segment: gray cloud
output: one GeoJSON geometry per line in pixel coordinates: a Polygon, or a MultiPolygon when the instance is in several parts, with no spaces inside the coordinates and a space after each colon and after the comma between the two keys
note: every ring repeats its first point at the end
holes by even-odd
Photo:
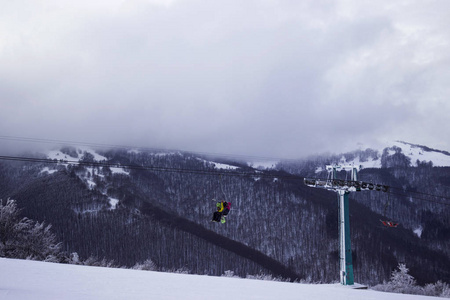
{"type": "Polygon", "coordinates": [[[4,135],[181,149],[194,151],[281,157],[295,157],[329,151],[336,152],[355,148],[359,142],[372,146],[386,140],[404,140],[450,151],[448,119],[450,104],[447,99],[450,94],[450,22],[446,15],[450,7],[448,1],[433,1],[426,4],[421,1],[260,1],[154,1],[113,1],[93,4],[83,1],[70,4],[55,1],[8,3],[0,13],[0,134],[4,135]]]}

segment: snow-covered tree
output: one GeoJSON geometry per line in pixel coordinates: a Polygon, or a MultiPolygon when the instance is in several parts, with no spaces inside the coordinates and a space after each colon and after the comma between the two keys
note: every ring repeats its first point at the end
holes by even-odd
{"type": "Polygon", "coordinates": [[[450,298],[450,286],[446,283],[439,280],[435,284],[431,283],[426,285],[424,288],[424,295],[431,296],[441,297],[450,298]]]}
{"type": "Polygon", "coordinates": [[[51,231],[51,225],[45,225],[44,222],[40,223],[31,221],[29,226],[28,231],[23,237],[22,251],[24,256],[28,259],[39,260],[43,260],[55,262],[61,261],[59,260],[61,244],[56,241],[56,237],[51,231]]]}
{"type": "Polygon", "coordinates": [[[235,277],[238,278],[240,277],[236,275],[235,276],[234,271],[230,270],[226,270],[223,275],[220,276],[224,277],[228,277],[233,278],[235,277]]]}
{"type": "Polygon", "coordinates": [[[375,286],[374,289],[376,290],[388,292],[408,294],[423,294],[423,289],[419,286],[416,285],[416,281],[412,275],[408,274],[409,270],[404,263],[399,263],[397,269],[392,272],[391,279],[388,283],[383,283],[385,284],[375,286]]]}
{"type": "Polygon", "coordinates": [[[392,289],[392,291],[396,292],[403,293],[403,291],[409,289],[414,286],[416,285],[416,281],[412,275],[408,274],[409,270],[406,266],[405,264],[400,263],[398,266],[398,270],[394,270],[392,273],[391,278],[389,284],[392,289]]]}
{"type": "Polygon", "coordinates": [[[28,225],[27,219],[20,219],[18,210],[16,204],[14,200],[8,199],[4,205],[2,200],[0,203],[0,256],[5,257],[10,257],[16,249],[17,243],[20,238],[22,232],[28,225]]]}
{"type": "Polygon", "coordinates": [[[447,283],[443,288],[442,292],[440,296],[440,297],[449,298],[450,298],[450,287],[447,283]]]}
{"type": "Polygon", "coordinates": [[[105,267],[112,268],[116,268],[118,267],[115,262],[114,260],[109,260],[105,258],[101,259],[101,260],[94,256],[89,256],[83,263],[84,265],[91,266],[105,267]]]}
{"type": "Polygon", "coordinates": [[[431,283],[428,284],[423,287],[417,286],[414,277],[408,274],[409,270],[405,264],[400,263],[397,268],[399,269],[393,271],[389,282],[373,287],[374,290],[389,292],[408,294],[424,295],[431,296],[435,296],[439,297],[450,298],[450,286],[446,283],[439,280],[435,284],[431,283]]]}
{"type": "Polygon", "coordinates": [[[131,268],[135,270],[140,270],[155,271],[159,268],[157,266],[151,259],[147,259],[142,263],[137,263],[131,268]]]}
{"type": "Polygon", "coordinates": [[[73,252],[69,255],[68,259],[68,263],[71,264],[82,264],[82,261],[81,261],[78,253],[77,252],[73,252]]]}
{"type": "Polygon", "coordinates": [[[5,205],[0,199],[0,256],[7,257],[27,259],[52,261],[56,262],[61,260],[61,244],[56,242],[56,236],[50,231],[51,225],[45,226],[44,222],[40,223],[26,218],[20,218],[20,213],[14,200],[8,199],[5,205]]]}

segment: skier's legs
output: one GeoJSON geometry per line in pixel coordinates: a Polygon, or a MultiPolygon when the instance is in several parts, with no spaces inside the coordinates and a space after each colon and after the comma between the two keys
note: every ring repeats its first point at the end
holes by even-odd
{"type": "Polygon", "coordinates": [[[216,211],[217,212],[214,212],[212,219],[212,221],[216,222],[220,222],[222,215],[221,213],[216,211]]]}

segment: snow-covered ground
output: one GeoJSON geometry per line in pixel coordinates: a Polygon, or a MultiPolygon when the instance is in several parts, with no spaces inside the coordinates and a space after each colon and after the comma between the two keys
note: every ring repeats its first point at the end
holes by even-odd
{"type": "Polygon", "coordinates": [[[253,299],[266,300],[281,299],[285,300],[294,299],[305,299],[326,300],[330,299],[357,300],[403,300],[438,299],[434,297],[430,297],[376,292],[371,290],[357,290],[337,284],[328,284],[320,285],[289,283],[235,278],[190,275],[121,269],[116,269],[59,264],[31,261],[0,258],[0,299],[13,300],[120,300],[126,299],[131,300],[147,299],[162,300],[231,300],[249,300],[253,299]]]}

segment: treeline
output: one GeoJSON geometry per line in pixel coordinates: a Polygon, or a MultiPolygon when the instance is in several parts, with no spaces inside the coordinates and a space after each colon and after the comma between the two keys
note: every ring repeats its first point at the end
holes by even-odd
{"type": "MultiPolygon", "coordinates": [[[[56,235],[62,242],[62,248],[70,252],[75,251],[82,257],[90,257],[105,258],[109,261],[113,261],[120,266],[131,267],[137,263],[150,259],[162,270],[175,270],[184,269],[197,274],[219,275],[230,269],[235,270],[236,274],[243,276],[247,274],[271,273],[258,263],[242,257],[172,226],[168,226],[161,221],[142,214],[134,208],[123,205],[115,210],[110,209],[107,198],[93,190],[87,190],[78,178],[73,178],[64,172],[60,172],[49,176],[38,177],[37,181],[33,181],[23,186],[14,196],[23,208],[22,213],[32,218],[52,223],[56,235]]],[[[124,191],[124,199],[130,196],[124,191]]],[[[141,199],[136,195],[135,199],[141,199]]]]}
{"type": "MultiPolygon", "coordinates": [[[[271,264],[265,266],[260,260],[272,259],[302,278],[315,282],[332,282],[338,280],[338,238],[337,197],[335,193],[303,186],[302,177],[285,179],[282,171],[256,171],[239,162],[240,169],[253,176],[236,176],[225,170],[216,168],[206,159],[190,154],[174,153],[168,155],[115,150],[101,153],[112,163],[137,166],[148,165],[175,170],[204,170],[204,174],[192,173],[126,169],[122,172],[106,167],[59,166],[56,173],[40,173],[45,164],[0,163],[0,197],[14,197],[23,209],[23,214],[36,220],[50,222],[65,251],[77,252],[83,257],[102,257],[130,267],[149,259],[162,269],[185,269],[198,274],[222,275],[226,270],[232,270],[240,276],[270,273],[271,264]],[[213,199],[231,201],[232,208],[225,225],[210,222],[215,206],[213,199]],[[227,248],[219,243],[228,240],[243,246],[227,248]],[[111,208],[109,197],[120,200],[116,210],[111,208]],[[148,207],[153,207],[153,213],[149,213],[148,207]],[[212,236],[205,232],[215,232],[212,236]]],[[[427,229],[421,203],[412,202],[406,197],[390,198],[387,212],[401,224],[396,230],[384,230],[379,220],[383,217],[386,200],[381,192],[352,193],[350,206],[352,243],[356,281],[367,284],[376,284],[388,279],[398,262],[407,262],[419,284],[440,280],[449,281],[449,254],[440,247],[448,242],[439,239],[443,232],[427,229]],[[411,230],[423,225],[422,240],[411,230]]],[[[401,172],[419,172],[417,168],[364,170],[360,176],[384,184],[403,187],[407,183],[407,190],[418,186],[419,179],[412,181],[401,172]]],[[[438,213],[436,228],[446,228],[445,210],[438,213]]],[[[435,215],[438,207],[428,203],[424,209],[435,215]]],[[[437,179],[444,181],[437,168],[431,168],[437,179]]],[[[426,168],[422,168],[423,175],[427,174],[426,168]]]]}
{"type": "Polygon", "coordinates": [[[389,281],[379,285],[374,286],[373,289],[380,291],[395,293],[420,295],[440,297],[450,298],[450,285],[446,283],[439,280],[435,283],[429,283],[422,287],[417,285],[414,277],[409,274],[409,270],[405,264],[400,263],[398,266],[398,269],[394,270],[389,281]]]}
{"type": "MultiPolygon", "coordinates": [[[[158,179],[166,184],[165,193],[159,192],[158,199],[152,200],[204,226],[211,226],[209,219],[212,207],[211,198],[227,198],[235,209],[230,216],[234,216],[232,228],[214,227],[217,232],[242,242],[261,251],[282,262],[304,276],[312,274],[313,280],[329,282],[335,280],[338,273],[337,258],[337,207],[334,193],[306,188],[299,180],[276,179],[265,177],[255,178],[220,175],[212,176],[160,172],[156,174],[158,179]]],[[[382,229],[380,221],[387,200],[380,198],[377,205],[376,214],[362,205],[352,204],[352,211],[356,211],[352,220],[352,239],[354,240],[355,272],[358,281],[375,284],[388,278],[392,270],[401,259],[410,259],[414,261],[413,272],[419,273],[415,266],[428,263],[442,270],[442,266],[448,266],[448,257],[430,252],[429,247],[421,242],[407,225],[390,232],[382,229]],[[411,243],[417,245],[415,253],[410,252],[411,243]]],[[[190,167],[197,169],[214,170],[211,165],[194,157],[178,155],[170,158],[141,153],[129,160],[138,164],[156,163],[160,166],[175,168],[183,167],[183,162],[187,161],[190,167]]],[[[418,274],[419,281],[436,280],[441,276],[448,279],[448,273],[444,270],[438,275],[430,269],[430,275],[418,274]]],[[[416,208],[389,205],[389,211],[400,208],[406,212],[398,221],[413,214],[416,208]]],[[[140,176],[133,174],[133,181],[146,184],[138,187],[150,196],[156,187],[147,190],[148,184],[146,180],[134,180],[140,176]]],[[[382,194],[371,196],[382,197],[382,194]]],[[[227,172],[221,169],[220,173],[227,172]]]]}

